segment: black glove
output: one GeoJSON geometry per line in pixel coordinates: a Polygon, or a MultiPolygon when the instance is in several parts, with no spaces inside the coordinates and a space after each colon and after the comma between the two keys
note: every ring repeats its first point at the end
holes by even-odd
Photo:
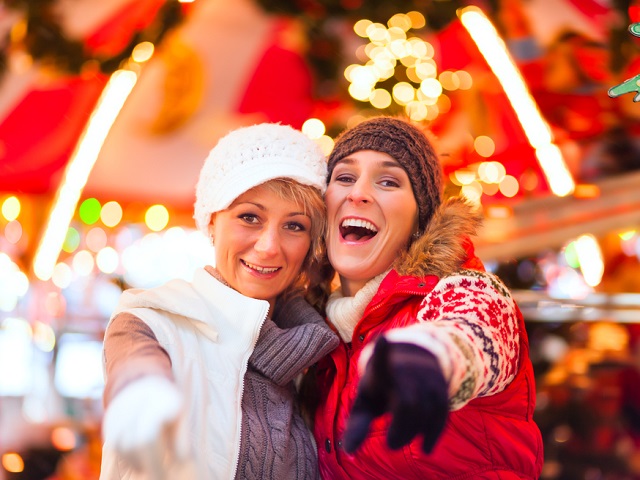
{"type": "Polygon", "coordinates": [[[445,426],[448,410],[448,390],[446,382],[435,356],[423,348],[407,343],[391,343],[381,336],[376,342],[373,354],[366,366],[365,372],[358,386],[358,393],[349,418],[343,440],[346,452],[351,453],[356,451],[367,436],[370,424],[374,419],[388,411],[391,412],[392,418],[387,435],[387,443],[390,449],[398,449],[407,444],[418,434],[423,434],[422,450],[427,454],[431,451],[445,426]]]}

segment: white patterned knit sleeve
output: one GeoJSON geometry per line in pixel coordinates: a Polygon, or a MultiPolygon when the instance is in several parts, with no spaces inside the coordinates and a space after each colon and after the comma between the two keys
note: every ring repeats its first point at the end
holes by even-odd
{"type": "Polygon", "coordinates": [[[450,407],[457,410],[476,397],[488,396],[502,391],[513,379],[517,372],[520,334],[516,306],[508,290],[496,276],[483,272],[466,270],[444,278],[435,287],[423,300],[418,315],[418,323],[410,326],[389,331],[386,336],[390,341],[413,343],[430,351],[437,357],[449,386],[450,407]]]}

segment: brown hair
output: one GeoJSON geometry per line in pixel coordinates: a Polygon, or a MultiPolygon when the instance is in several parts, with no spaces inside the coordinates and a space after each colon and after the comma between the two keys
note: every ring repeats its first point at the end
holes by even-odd
{"type": "Polygon", "coordinates": [[[402,167],[407,172],[418,207],[419,232],[423,233],[442,201],[443,182],[440,162],[432,144],[422,126],[403,117],[379,116],[369,118],[355,126],[347,129],[340,134],[328,159],[328,180],[330,180],[334,168],[338,161],[358,151],[371,150],[386,153],[398,162],[402,167]]]}

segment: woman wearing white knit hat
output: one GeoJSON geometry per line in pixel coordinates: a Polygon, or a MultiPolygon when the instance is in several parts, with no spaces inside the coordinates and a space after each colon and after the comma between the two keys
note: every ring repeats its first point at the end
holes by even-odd
{"type": "Polygon", "coordinates": [[[104,400],[106,408],[103,423],[104,446],[101,479],[234,479],[312,479],[318,476],[316,451],[296,404],[293,381],[301,372],[337,346],[338,338],[300,292],[307,296],[326,279],[319,278],[324,258],[323,234],[325,209],[322,197],[326,187],[326,160],[317,145],[298,130],[280,124],[261,124],[236,130],[221,139],[206,159],[196,188],[195,217],[197,227],[215,243],[215,264],[196,271],[192,283],[176,279],[158,288],[125,290],[106,330],[104,344],[106,382],[104,400]]]}

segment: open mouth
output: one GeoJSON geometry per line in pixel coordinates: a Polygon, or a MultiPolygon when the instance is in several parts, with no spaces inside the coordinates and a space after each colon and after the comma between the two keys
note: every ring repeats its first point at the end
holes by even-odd
{"type": "Polygon", "coordinates": [[[248,268],[257,272],[261,274],[269,274],[274,273],[280,269],[282,267],[262,267],[257,265],[251,264],[243,260],[241,260],[242,264],[248,268]]]}
{"type": "Polygon", "coordinates": [[[372,238],[377,234],[378,230],[376,226],[367,220],[352,218],[348,218],[343,220],[340,226],[340,233],[343,239],[350,241],[366,241],[372,238]]]}

